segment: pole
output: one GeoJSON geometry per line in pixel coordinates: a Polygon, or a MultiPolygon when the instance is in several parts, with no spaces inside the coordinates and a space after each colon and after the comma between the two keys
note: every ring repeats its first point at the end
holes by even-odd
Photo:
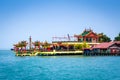
{"type": "Polygon", "coordinates": [[[32,43],[32,39],[30,35],[29,40],[29,49],[31,53],[32,43]]]}

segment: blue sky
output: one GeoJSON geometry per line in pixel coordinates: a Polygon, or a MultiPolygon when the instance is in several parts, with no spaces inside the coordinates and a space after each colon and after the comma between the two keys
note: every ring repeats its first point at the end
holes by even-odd
{"type": "Polygon", "coordinates": [[[53,36],[63,36],[68,34],[72,35],[71,36],[75,34],[79,34],[86,28],[92,28],[94,32],[100,33],[103,32],[113,40],[115,36],[117,36],[120,31],[120,1],[118,0],[0,0],[0,49],[9,49],[13,47],[13,44],[18,42],[19,41],[24,40],[28,40],[29,36],[31,35],[34,41],[38,40],[43,41],[47,40],[47,41],[51,42],[53,36]]]}

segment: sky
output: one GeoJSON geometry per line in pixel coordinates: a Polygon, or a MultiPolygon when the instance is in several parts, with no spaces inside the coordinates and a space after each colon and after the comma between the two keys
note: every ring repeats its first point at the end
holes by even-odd
{"type": "Polygon", "coordinates": [[[13,47],[13,43],[14,44],[20,41],[24,40],[28,41],[29,36],[32,36],[32,41],[34,41],[38,40],[43,42],[44,41],[52,42],[52,37],[57,36],[67,36],[68,33],[71,36],[75,35],[73,34],[78,34],[82,33],[85,28],[87,29],[91,28],[94,32],[99,33],[103,32],[105,34],[113,40],[114,40],[114,37],[116,37],[120,31],[120,0],[0,0],[0,49],[9,49],[13,47]]]}

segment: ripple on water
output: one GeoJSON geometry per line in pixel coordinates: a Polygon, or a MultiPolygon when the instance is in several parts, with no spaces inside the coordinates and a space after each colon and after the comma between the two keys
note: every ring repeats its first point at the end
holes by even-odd
{"type": "Polygon", "coordinates": [[[120,57],[118,56],[92,56],[88,57],[82,56],[43,56],[29,57],[31,56],[24,57],[20,57],[14,56],[14,53],[10,51],[0,51],[0,80],[37,80],[120,80],[120,74],[119,76],[120,71],[119,67],[120,65],[119,60],[120,62],[120,57]]]}

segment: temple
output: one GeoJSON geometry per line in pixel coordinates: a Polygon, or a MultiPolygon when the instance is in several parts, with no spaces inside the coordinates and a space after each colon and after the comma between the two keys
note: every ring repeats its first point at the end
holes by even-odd
{"type": "Polygon", "coordinates": [[[79,35],[74,35],[74,37],[77,38],[78,43],[79,42],[85,42],[94,43],[98,43],[99,41],[99,35],[98,37],[97,33],[93,32],[94,31],[90,29],[86,29],[83,31],[84,32],[79,35]]]}
{"type": "MultiPolygon", "coordinates": [[[[70,39],[67,41],[53,41],[52,44],[55,45],[61,46],[61,45],[66,47],[67,46],[71,46],[73,49],[74,51],[75,46],[78,45],[83,45],[85,42],[88,46],[89,44],[89,47],[92,47],[98,44],[99,44],[99,35],[97,33],[93,32],[94,31],[90,29],[86,29],[79,35],[75,35],[73,36],[74,40],[74,41],[70,39]]],[[[71,38],[71,37],[70,36],[70,38],[71,38]]]]}

